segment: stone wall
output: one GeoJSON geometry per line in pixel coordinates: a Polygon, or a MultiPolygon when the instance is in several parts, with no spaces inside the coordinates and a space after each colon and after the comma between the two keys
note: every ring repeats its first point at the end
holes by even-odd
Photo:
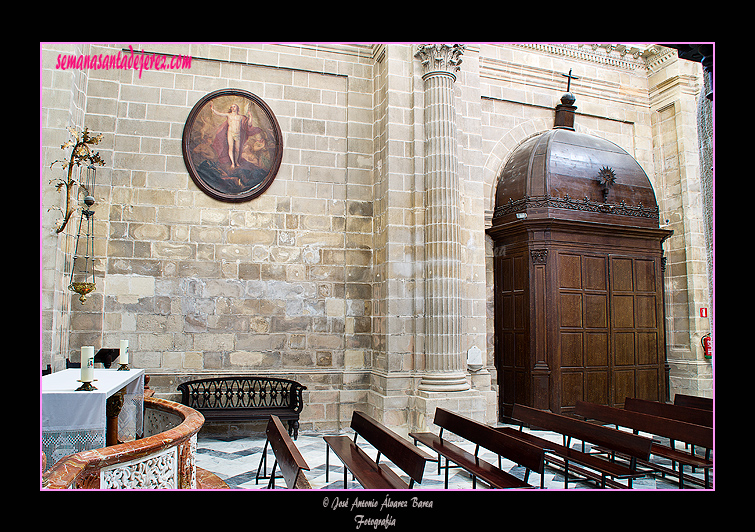
{"type": "MultiPolygon", "coordinates": [[[[138,47],[151,52],[192,56],[190,69],[156,71],[89,70],[85,119],[80,124],[105,135],[100,151],[108,165],[99,172],[95,208],[100,240],[97,266],[98,289],[86,305],[74,308],[70,348],[62,348],[56,356],[76,360],[81,343],[111,347],[128,338],[134,366],[147,369],[157,392],[174,393],[177,380],[210,373],[294,374],[309,387],[303,418],[312,423],[337,423],[339,407],[365,399],[350,388],[364,388],[370,343],[372,236],[372,56],[370,47],[354,46],[315,47],[278,45],[238,46],[145,44],[138,47]],[[192,184],[180,151],[183,126],[192,107],[203,95],[220,88],[239,88],[256,94],[270,106],[283,131],[284,156],[274,183],[262,196],[248,203],[225,203],[209,197],[192,184]]],[[[64,53],[113,54],[128,46],[88,46],[80,52],[75,46],[62,47],[64,53]]],[[[54,78],[67,74],[53,68],[56,49],[47,52],[45,64],[54,78]]]]}

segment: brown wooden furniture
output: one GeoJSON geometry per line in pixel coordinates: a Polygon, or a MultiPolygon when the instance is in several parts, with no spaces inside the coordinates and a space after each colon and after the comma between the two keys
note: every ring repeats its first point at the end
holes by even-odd
{"type": "Polygon", "coordinates": [[[546,452],[546,462],[562,467],[564,474],[564,488],[568,487],[569,473],[573,472],[597,482],[600,487],[631,488],[633,479],[644,475],[631,463],[629,467],[570,447],[571,438],[581,440],[583,444],[587,442],[625,453],[634,459],[648,459],[652,443],[651,439],[593,424],[570,417],[515,404],[513,408],[512,417],[521,422],[519,432],[510,427],[497,429],[503,432],[522,439],[540,447],[546,452]],[[525,424],[532,428],[536,427],[561,434],[564,439],[564,446],[522,431],[525,424]],[[612,479],[627,479],[626,486],[612,479]]]}
{"type": "MultiPolygon", "coordinates": [[[[713,410],[695,408],[673,404],[650,401],[632,398],[626,398],[624,408],[631,411],[643,413],[709,427],[713,427],[713,410]]],[[[695,445],[690,445],[690,452],[695,455],[695,445]]],[[[710,458],[710,449],[706,449],[706,459],[710,458]]],[[[670,447],[676,447],[673,438],[670,442],[670,447]]],[[[676,466],[672,460],[672,469],[676,466]]],[[[695,472],[695,466],[692,466],[692,471],[695,472]]],[[[685,441],[685,446],[689,445],[685,441]]]]}
{"type": "Polygon", "coordinates": [[[624,405],[625,410],[653,415],[658,417],[667,418],[708,427],[713,427],[713,412],[710,410],[706,410],[667,403],[631,398],[626,398],[624,405]]]}
{"type": "Polygon", "coordinates": [[[572,413],[577,399],[619,407],[627,396],[659,401],[667,399],[667,370],[665,352],[663,269],[663,242],[672,232],[659,227],[659,211],[651,182],[638,162],[626,151],[610,141],[574,131],[574,101],[556,107],[556,127],[527,138],[508,156],[498,180],[492,225],[487,231],[494,241],[495,362],[500,390],[499,401],[502,420],[508,418],[515,403],[559,413],[572,413]]]}
{"type": "Polygon", "coordinates": [[[257,482],[260,478],[269,478],[268,488],[275,489],[275,480],[280,477],[275,476],[276,468],[279,468],[288,489],[311,489],[311,485],[303,472],[310,469],[300,452],[277,416],[271,415],[266,428],[266,440],[256,477],[257,482]],[[275,459],[270,477],[260,475],[260,470],[264,464],[265,474],[267,469],[266,462],[268,444],[273,451],[275,459]]]}
{"type": "MultiPolygon", "coordinates": [[[[576,414],[587,419],[592,419],[622,427],[629,428],[636,432],[642,432],[666,438],[672,441],[680,441],[705,448],[710,451],[713,446],[713,432],[712,428],[667,418],[584,402],[578,400],[575,410],[576,414]]],[[[684,474],[683,469],[685,465],[704,468],[704,487],[708,488],[710,484],[709,472],[713,465],[713,461],[690,453],[654,442],[650,450],[651,454],[679,463],[679,471],[653,463],[648,460],[638,460],[638,464],[642,465],[652,470],[678,477],[680,489],[684,487],[684,481],[699,484],[699,480],[684,474]]],[[[617,457],[622,454],[617,452],[617,457]]]]}
{"type": "Polygon", "coordinates": [[[448,489],[449,473],[449,461],[466,470],[472,475],[473,487],[476,487],[476,479],[480,478],[494,488],[532,488],[527,482],[530,470],[540,474],[543,488],[544,456],[542,449],[497,431],[493,428],[442,408],[436,408],[434,422],[440,429],[440,433],[436,435],[430,432],[409,433],[416,445],[418,441],[438,453],[438,472],[441,472],[441,455],[446,459],[444,488],[448,489]],[[501,455],[525,467],[526,471],[524,481],[500,469],[501,455]],[[474,455],[442,438],[445,429],[476,445],[474,455]],[[478,455],[480,446],[499,455],[499,468],[481,459],[478,455]]]}
{"type": "Polygon", "coordinates": [[[713,399],[703,397],[680,394],[676,393],[674,399],[674,405],[684,406],[713,411],[713,399]]]}
{"type": "Polygon", "coordinates": [[[344,465],[344,490],[347,486],[347,475],[350,470],[355,479],[366,489],[411,489],[415,482],[421,483],[426,462],[432,458],[372,418],[361,412],[354,410],[350,426],[354,431],[353,442],[347,435],[331,435],[323,437],[326,443],[326,482],[329,478],[329,454],[332,449],[344,465]],[[376,459],[372,460],[357,444],[358,435],[362,437],[372,445],[378,452],[376,459]],[[379,462],[382,454],[410,477],[408,484],[387,465],[379,462]]]}
{"type": "Polygon", "coordinates": [[[181,383],[177,387],[181,394],[181,403],[198,411],[204,415],[206,421],[233,422],[245,422],[257,420],[267,421],[270,415],[276,415],[280,420],[288,422],[289,433],[295,440],[298,436],[299,416],[303,406],[302,392],[307,388],[296,381],[269,377],[251,376],[226,376],[193,380],[181,383]]]}

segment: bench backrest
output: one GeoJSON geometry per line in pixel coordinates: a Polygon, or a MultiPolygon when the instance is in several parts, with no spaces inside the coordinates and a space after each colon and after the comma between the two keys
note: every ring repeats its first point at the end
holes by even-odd
{"type": "Polygon", "coordinates": [[[713,427],[713,412],[709,410],[705,410],[666,403],[626,397],[624,405],[625,410],[643,413],[665,418],[673,419],[699,425],[709,427],[713,427]]]}
{"type": "Polygon", "coordinates": [[[187,406],[198,409],[259,408],[290,408],[299,413],[303,407],[302,392],[306,387],[297,382],[285,379],[265,377],[226,376],[222,377],[193,380],[179,384],[177,388],[182,394],[181,403],[187,406]]]}
{"type": "Polygon", "coordinates": [[[576,401],[575,413],[583,417],[617,425],[683,442],[708,448],[712,448],[713,442],[713,433],[712,428],[661,417],[580,401],[576,401]]]}
{"type": "Polygon", "coordinates": [[[605,427],[570,417],[541,410],[518,404],[514,404],[512,414],[513,418],[531,426],[537,427],[605,447],[615,451],[622,452],[634,457],[646,460],[649,458],[652,443],[651,439],[605,427]]]}
{"type": "Polygon", "coordinates": [[[674,404],[677,405],[713,411],[713,399],[703,397],[680,394],[676,393],[674,399],[674,404]]]}
{"type": "Polygon", "coordinates": [[[307,488],[311,487],[302,470],[309,470],[309,467],[293,441],[277,416],[271,415],[267,425],[266,432],[267,439],[272,447],[278,466],[289,489],[300,488],[307,488]]]}
{"type": "Polygon", "coordinates": [[[392,431],[369,416],[359,411],[354,411],[352,417],[351,428],[408,475],[416,482],[421,483],[426,461],[432,458],[392,431]]]}
{"type": "Polygon", "coordinates": [[[453,412],[440,408],[436,408],[434,422],[438,426],[482,447],[507,458],[516,463],[538,473],[542,474],[544,469],[544,454],[542,449],[498,431],[492,427],[453,412]]]}

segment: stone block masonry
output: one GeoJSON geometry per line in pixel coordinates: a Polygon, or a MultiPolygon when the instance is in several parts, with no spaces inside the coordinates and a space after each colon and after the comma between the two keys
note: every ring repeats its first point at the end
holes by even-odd
{"type": "MultiPolygon", "coordinates": [[[[302,47],[282,45],[192,45],[182,51],[193,58],[189,69],[141,72],[141,76],[115,70],[86,70],[84,124],[105,136],[101,152],[108,164],[98,175],[97,213],[103,249],[97,263],[102,280],[95,298],[102,313],[84,311],[73,323],[76,342],[64,347],[60,358],[78,359],[79,339],[89,338],[99,346],[118,345],[120,339],[130,340],[132,364],[147,370],[158,393],[172,394],[177,380],[215,373],[296,374],[308,388],[308,420],[338,428],[338,395],[346,392],[345,404],[365,398],[348,390],[365,386],[366,379],[354,374],[364,370],[370,345],[372,203],[371,198],[371,54],[369,47],[349,46],[311,50],[302,57],[302,47]],[[261,197],[244,204],[221,203],[207,196],[191,182],[181,156],[182,128],[195,101],[218,88],[239,88],[255,93],[271,107],[284,133],[284,157],[273,185],[261,197]]],[[[118,46],[86,45],[69,53],[112,53],[118,46]]],[[[172,53],[174,44],[144,44],[153,53],[172,53]]],[[[49,82],[63,86],[77,73],[67,69],[49,82]]]]}

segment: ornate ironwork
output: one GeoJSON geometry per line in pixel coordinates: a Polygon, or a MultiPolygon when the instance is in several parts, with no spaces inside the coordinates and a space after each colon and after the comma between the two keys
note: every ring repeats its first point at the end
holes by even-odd
{"type": "Polygon", "coordinates": [[[304,387],[297,382],[284,379],[261,377],[227,377],[229,378],[203,379],[181,384],[177,387],[183,394],[182,403],[193,408],[200,409],[259,408],[289,408],[299,413],[303,407],[302,391],[304,387]]]}

